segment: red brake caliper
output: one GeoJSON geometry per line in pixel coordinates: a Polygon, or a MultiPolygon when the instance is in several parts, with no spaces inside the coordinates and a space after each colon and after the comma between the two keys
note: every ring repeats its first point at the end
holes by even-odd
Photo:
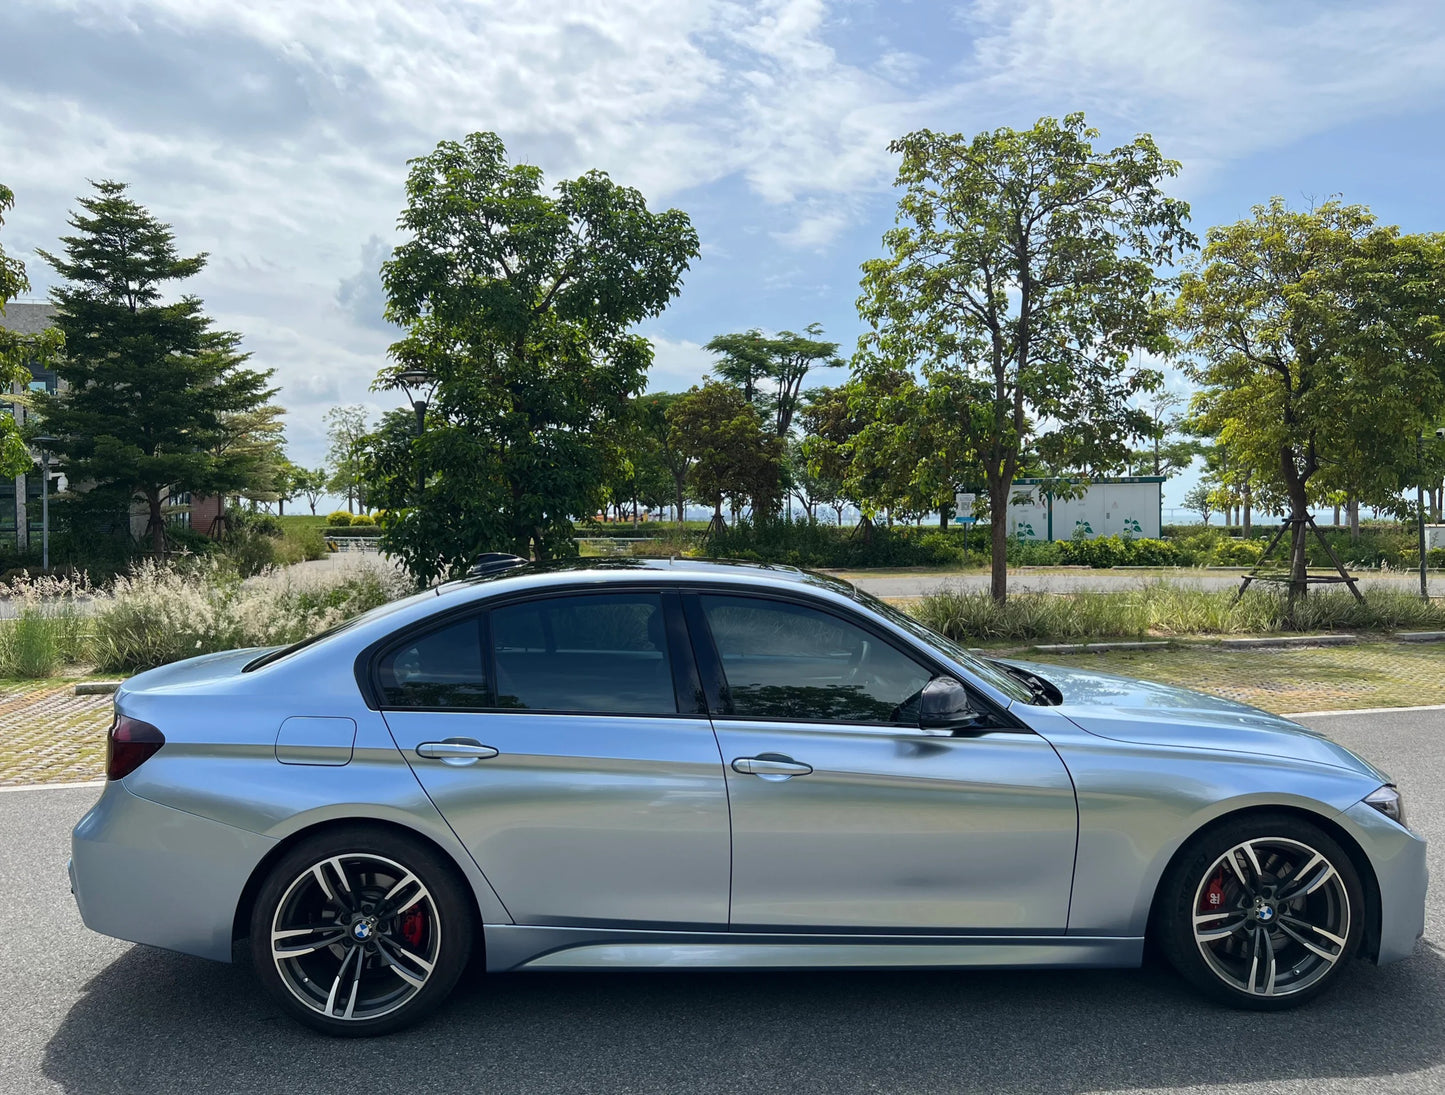
{"type": "Polygon", "coordinates": [[[403,939],[413,947],[420,947],[424,938],[426,927],[425,917],[421,909],[413,908],[404,914],[401,922],[400,929],[403,939]]]}
{"type": "Polygon", "coordinates": [[[1210,879],[1202,898],[1201,907],[1198,911],[1200,914],[1217,911],[1223,908],[1224,902],[1224,872],[1222,866],[1210,879]]]}

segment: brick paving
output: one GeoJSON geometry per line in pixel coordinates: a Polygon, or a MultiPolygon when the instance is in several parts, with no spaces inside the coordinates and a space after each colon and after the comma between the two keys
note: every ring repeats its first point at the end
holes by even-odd
{"type": "MultiPolygon", "coordinates": [[[[1208,645],[1078,654],[1024,655],[1030,659],[1177,684],[1236,699],[1277,713],[1360,708],[1445,704],[1445,644],[1366,643],[1353,646],[1234,650],[1208,645]]],[[[48,782],[65,783],[99,778],[103,773],[106,729],[111,718],[112,696],[73,696],[73,681],[10,682],[0,689],[0,786],[48,782]]]]}

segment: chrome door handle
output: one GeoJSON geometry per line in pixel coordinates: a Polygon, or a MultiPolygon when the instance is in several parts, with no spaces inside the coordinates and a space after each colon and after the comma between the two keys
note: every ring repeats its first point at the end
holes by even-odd
{"type": "Polygon", "coordinates": [[[742,774],[749,774],[772,780],[780,780],[811,773],[814,769],[809,765],[778,754],[765,754],[755,757],[736,758],[732,763],[733,770],[742,774]]]}
{"type": "Polygon", "coordinates": [[[428,759],[438,759],[447,764],[455,766],[470,765],[481,759],[487,759],[498,756],[499,752],[496,748],[484,745],[472,739],[449,739],[441,742],[426,742],[418,745],[415,749],[417,756],[428,759]]]}

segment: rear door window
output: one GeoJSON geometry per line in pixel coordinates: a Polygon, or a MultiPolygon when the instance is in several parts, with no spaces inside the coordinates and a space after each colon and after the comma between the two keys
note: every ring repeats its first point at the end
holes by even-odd
{"type": "Polygon", "coordinates": [[[652,592],[555,596],[493,608],[491,620],[497,707],[581,714],[674,715],[678,710],[667,643],[662,597],[652,592]]]}
{"type": "Polygon", "coordinates": [[[410,636],[384,654],[378,666],[378,684],[383,706],[391,708],[483,708],[491,704],[481,638],[481,618],[470,616],[434,630],[410,636]]]}

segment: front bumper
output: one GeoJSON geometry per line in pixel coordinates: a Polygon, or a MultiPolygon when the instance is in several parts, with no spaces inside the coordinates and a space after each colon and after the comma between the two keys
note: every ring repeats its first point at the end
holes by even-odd
{"type": "Polygon", "coordinates": [[[1380,915],[1377,963],[1383,965],[1411,956],[1424,932],[1427,882],[1426,840],[1385,817],[1372,807],[1361,801],[1338,817],[1369,857],[1379,886],[1380,915]]]}
{"type": "Polygon", "coordinates": [[[119,782],[111,782],[73,831],[70,882],[83,922],[94,931],[116,937],[220,961],[230,961],[234,917],[242,891],[256,866],[275,843],[272,839],[136,797],[119,782]]]}

